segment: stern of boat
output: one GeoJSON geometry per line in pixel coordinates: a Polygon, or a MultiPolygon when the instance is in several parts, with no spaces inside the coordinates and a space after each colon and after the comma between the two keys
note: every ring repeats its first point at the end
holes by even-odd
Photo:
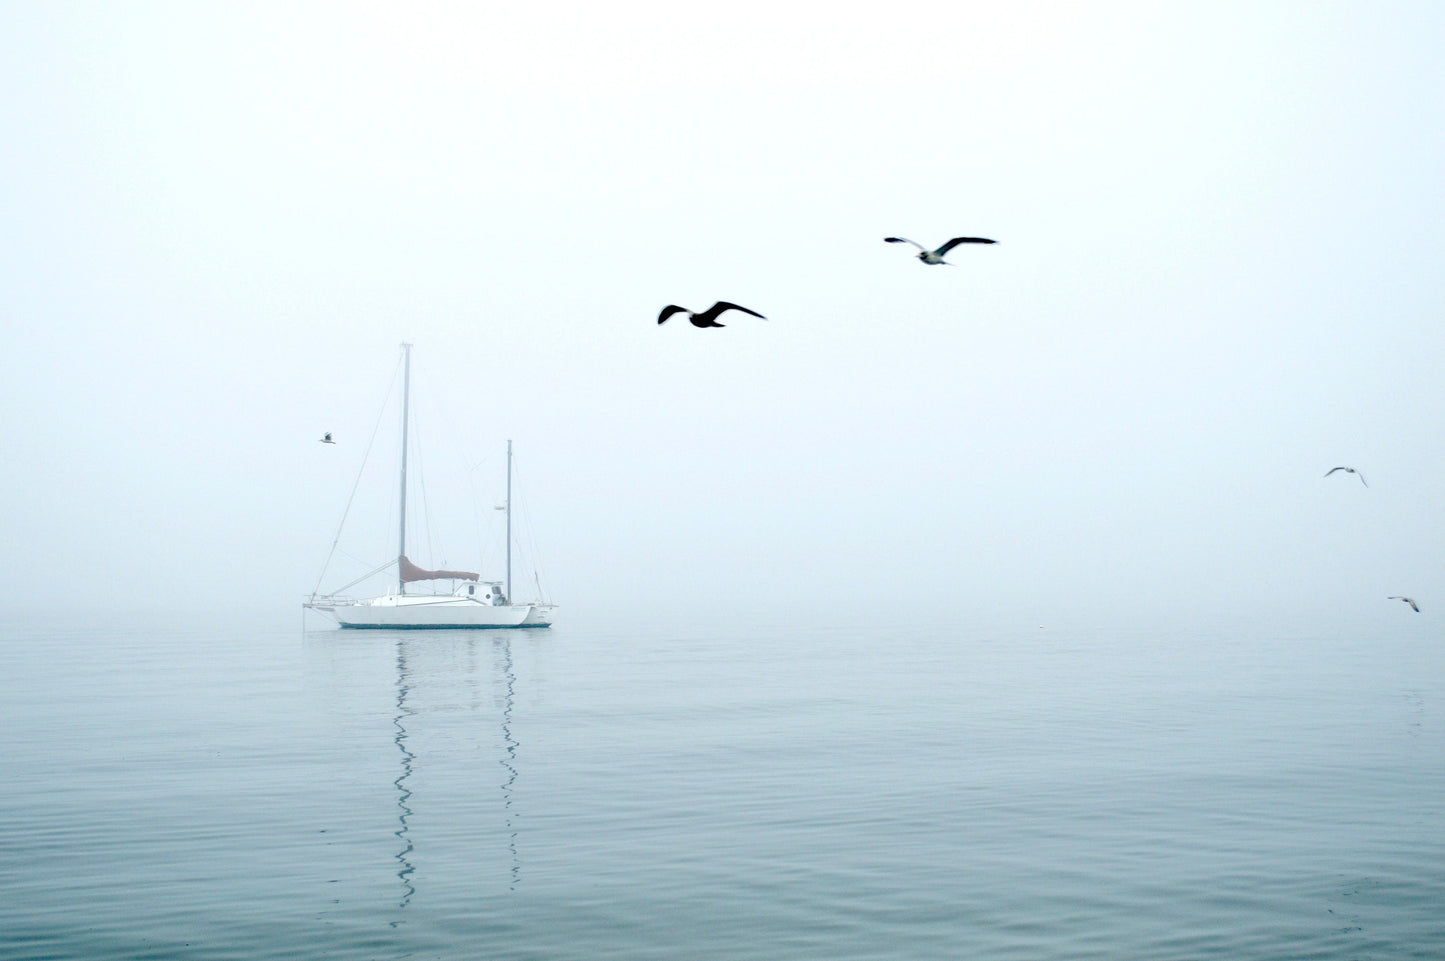
{"type": "Polygon", "coordinates": [[[534,604],[529,606],[528,613],[519,626],[524,627],[547,627],[551,626],[557,606],[545,604],[534,604]]]}

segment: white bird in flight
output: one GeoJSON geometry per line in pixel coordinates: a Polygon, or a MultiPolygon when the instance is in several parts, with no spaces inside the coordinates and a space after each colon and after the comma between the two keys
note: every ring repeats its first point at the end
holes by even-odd
{"type": "Polygon", "coordinates": [[[1323,476],[1327,477],[1338,471],[1344,471],[1351,474],[1355,474],[1361,481],[1364,486],[1369,487],[1363,475],[1354,468],[1346,466],[1334,467],[1323,476]]]}
{"type": "Polygon", "coordinates": [[[1415,612],[1419,613],[1419,608],[1415,600],[1406,596],[1391,596],[1386,599],[1397,599],[1409,605],[1415,612]]]}
{"type": "Polygon", "coordinates": [[[326,432],[319,442],[327,444],[334,444],[335,442],[332,438],[331,432],[326,432]]]}
{"type": "Polygon", "coordinates": [[[995,240],[976,237],[959,237],[953,238],[934,250],[929,250],[916,242],[906,238],[896,237],[888,237],[883,239],[889,243],[906,243],[917,247],[920,252],[916,255],[919,260],[930,265],[947,265],[944,256],[956,246],[965,243],[996,244],[995,240]]]}

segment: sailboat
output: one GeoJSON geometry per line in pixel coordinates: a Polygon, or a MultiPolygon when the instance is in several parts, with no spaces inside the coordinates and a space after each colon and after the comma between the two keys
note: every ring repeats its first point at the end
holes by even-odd
{"type": "MultiPolygon", "coordinates": [[[[543,628],[551,625],[557,606],[539,600],[527,603],[511,602],[512,441],[507,444],[506,553],[506,576],[504,581],[481,581],[479,573],[456,570],[426,570],[409,561],[406,551],[407,460],[410,380],[410,343],[403,343],[404,363],[401,436],[400,523],[396,590],[380,596],[360,599],[338,594],[314,593],[303,604],[303,608],[319,611],[334,618],[341,628],[419,629],[543,628]],[[450,593],[408,591],[408,585],[443,580],[454,582],[450,593]]],[[[372,575],[392,566],[391,561],[372,575]]]]}

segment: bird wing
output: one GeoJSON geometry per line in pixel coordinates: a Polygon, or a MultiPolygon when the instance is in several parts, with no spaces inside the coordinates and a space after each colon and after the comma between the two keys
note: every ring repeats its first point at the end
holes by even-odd
{"type": "Polygon", "coordinates": [[[1362,473],[1358,471],[1351,471],[1357,475],[1364,486],[1369,487],[1362,473]]]}
{"type": "Polygon", "coordinates": [[[967,243],[995,244],[997,242],[991,239],[974,237],[957,237],[951,239],[944,244],[935,252],[940,256],[944,255],[954,247],[960,244],[967,243]]]}
{"type": "Polygon", "coordinates": [[[736,310],[763,319],[767,319],[763,315],[747,308],[733,303],[719,301],[713,305],[710,309],[700,316],[710,319],[714,319],[722,313],[728,310],[736,310]]]}
{"type": "Polygon", "coordinates": [[[1330,470],[1323,476],[1327,477],[1338,471],[1348,469],[1343,467],[1335,467],[1330,470]]]}
{"type": "Polygon", "coordinates": [[[906,238],[896,237],[888,237],[883,240],[889,243],[907,243],[916,247],[921,251],[926,251],[926,248],[916,242],[906,238]]]}
{"type": "Polygon", "coordinates": [[[685,308],[675,305],[667,305],[660,313],[657,321],[658,325],[662,324],[674,314],[680,312],[685,312],[685,308]]]}

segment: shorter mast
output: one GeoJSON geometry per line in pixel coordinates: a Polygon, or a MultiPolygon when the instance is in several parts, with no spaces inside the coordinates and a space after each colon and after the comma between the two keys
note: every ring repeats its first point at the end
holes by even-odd
{"type": "Polygon", "coordinates": [[[512,452],[512,442],[510,438],[507,443],[507,471],[506,494],[506,571],[505,592],[508,604],[512,603],[511,582],[511,549],[512,545],[511,530],[512,452]]]}

